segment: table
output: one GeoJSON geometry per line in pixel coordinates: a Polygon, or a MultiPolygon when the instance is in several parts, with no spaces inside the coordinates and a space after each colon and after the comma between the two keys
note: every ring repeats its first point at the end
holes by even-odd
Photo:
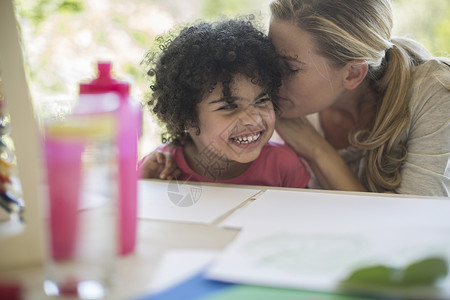
{"type": "MultiPolygon", "coordinates": [[[[219,228],[217,225],[220,220],[211,224],[206,225],[159,221],[154,221],[146,219],[138,219],[138,226],[137,245],[134,253],[121,257],[117,258],[117,264],[119,284],[113,288],[112,293],[105,299],[117,300],[132,299],[149,294],[149,286],[156,267],[164,252],[169,249],[180,248],[196,248],[220,250],[224,248],[237,234],[238,230],[219,228]]],[[[25,300],[34,300],[49,299],[44,293],[42,286],[44,275],[42,265],[37,265],[11,270],[0,270],[0,282],[20,282],[25,292],[25,300]]],[[[66,297],[57,297],[63,299],[71,299],[66,297]]],[[[51,299],[58,299],[53,296],[51,299]]]]}
{"type": "MultiPolygon", "coordinates": [[[[112,292],[106,299],[116,300],[133,299],[149,295],[150,285],[157,266],[166,250],[179,248],[186,249],[200,249],[221,250],[235,238],[239,230],[219,227],[218,224],[233,212],[231,212],[210,224],[193,224],[143,219],[138,220],[138,240],[135,252],[126,256],[117,258],[118,279],[119,284],[113,288],[112,292]]],[[[25,299],[32,300],[49,299],[44,293],[42,285],[44,277],[42,265],[37,265],[11,270],[0,270],[0,282],[7,280],[20,282],[25,292],[25,299]]],[[[247,186],[252,189],[259,188],[266,191],[267,187],[247,186]]],[[[253,201],[250,197],[241,206],[253,201]]],[[[340,194],[347,194],[343,192],[336,192],[340,194]]],[[[231,184],[228,188],[234,188],[231,184]]],[[[63,299],[70,299],[65,296],[63,299]]],[[[241,188],[246,186],[238,186],[241,188]]]]}

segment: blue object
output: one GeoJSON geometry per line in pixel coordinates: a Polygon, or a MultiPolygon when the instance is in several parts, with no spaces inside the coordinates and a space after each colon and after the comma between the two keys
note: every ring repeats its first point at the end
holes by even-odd
{"type": "Polygon", "coordinates": [[[202,272],[198,274],[173,287],[159,293],[143,297],[135,300],[173,300],[177,299],[188,300],[193,300],[198,299],[202,297],[209,296],[213,294],[235,285],[235,284],[211,280],[204,278],[204,273],[202,272]]]}

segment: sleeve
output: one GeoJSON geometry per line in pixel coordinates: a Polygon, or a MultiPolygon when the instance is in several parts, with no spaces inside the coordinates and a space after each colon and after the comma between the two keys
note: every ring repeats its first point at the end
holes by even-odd
{"type": "Polygon", "coordinates": [[[301,158],[297,156],[297,155],[292,148],[285,144],[280,145],[282,150],[279,156],[279,162],[280,166],[283,171],[282,178],[282,187],[301,188],[305,188],[310,179],[310,175],[301,158]]]}
{"type": "Polygon", "coordinates": [[[411,100],[411,123],[406,144],[408,155],[401,169],[402,181],[397,191],[398,193],[435,196],[450,196],[450,83],[450,71],[448,68],[442,72],[427,74],[424,80],[419,83],[413,85],[411,93],[413,100],[411,100]]]}

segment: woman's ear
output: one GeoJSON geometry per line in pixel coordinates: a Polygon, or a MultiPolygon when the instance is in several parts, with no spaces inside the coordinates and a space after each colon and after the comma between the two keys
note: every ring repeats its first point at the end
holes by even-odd
{"type": "Polygon", "coordinates": [[[368,70],[368,64],[363,60],[353,60],[346,64],[345,69],[346,74],[344,78],[344,83],[343,83],[345,88],[351,90],[355,89],[365,78],[367,74],[368,70]]]}

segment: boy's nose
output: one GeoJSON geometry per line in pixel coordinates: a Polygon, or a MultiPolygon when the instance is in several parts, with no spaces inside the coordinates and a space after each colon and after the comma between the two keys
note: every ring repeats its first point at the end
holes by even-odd
{"type": "Polygon", "coordinates": [[[262,118],[260,111],[252,105],[249,105],[246,109],[242,111],[239,119],[240,119],[243,124],[248,125],[254,125],[261,124],[262,118]]]}

